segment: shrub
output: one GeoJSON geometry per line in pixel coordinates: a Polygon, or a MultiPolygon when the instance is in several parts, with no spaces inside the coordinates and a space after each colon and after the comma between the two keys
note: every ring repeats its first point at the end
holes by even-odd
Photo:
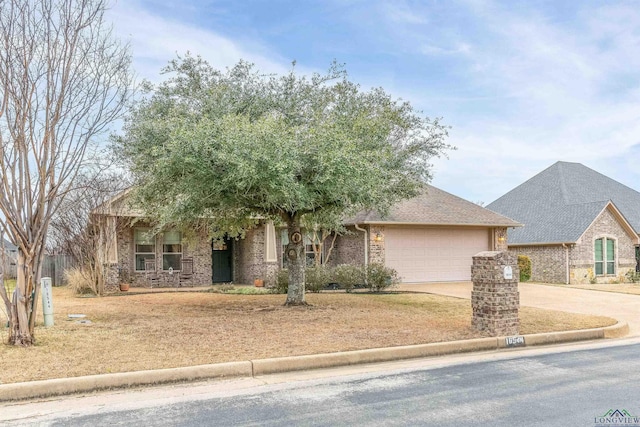
{"type": "Polygon", "coordinates": [[[289,278],[287,269],[280,269],[275,276],[275,286],[273,289],[274,293],[282,294],[286,294],[288,291],[289,278]]]}
{"type": "Polygon", "coordinates": [[[632,269],[629,269],[625,275],[627,280],[632,283],[636,283],[640,281],[640,273],[639,273],[632,269]]]}
{"type": "Polygon", "coordinates": [[[348,292],[354,289],[358,285],[363,285],[365,282],[365,272],[363,266],[359,265],[343,264],[337,266],[333,269],[332,280],[337,283],[348,292]]]}
{"type": "Polygon", "coordinates": [[[305,270],[305,289],[310,292],[318,293],[328,285],[331,279],[330,272],[328,268],[321,266],[317,267],[307,267],[305,270]]]}
{"type": "Polygon", "coordinates": [[[97,295],[97,291],[96,284],[91,281],[90,275],[85,272],[82,268],[78,267],[74,267],[66,270],[65,274],[67,285],[75,294],[80,295],[97,295]]]}
{"type": "Polygon", "coordinates": [[[379,263],[371,263],[367,268],[367,284],[371,292],[379,292],[387,288],[400,282],[400,278],[396,270],[379,263]]]}
{"type": "Polygon", "coordinates": [[[531,260],[528,256],[522,255],[518,255],[518,266],[520,274],[519,278],[520,282],[525,282],[529,281],[531,277],[531,273],[532,265],[531,260]]]}

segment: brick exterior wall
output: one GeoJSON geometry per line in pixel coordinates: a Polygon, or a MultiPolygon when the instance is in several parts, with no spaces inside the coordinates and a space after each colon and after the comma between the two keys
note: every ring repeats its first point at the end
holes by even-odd
{"type": "Polygon", "coordinates": [[[528,246],[510,246],[509,251],[516,255],[527,255],[532,261],[532,272],[531,281],[550,283],[566,283],[566,276],[567,254],[569,259],[569,284],[586,284],[592,281],[599,283],[607,283],[615,281],[625,281],[625,274],[630,270],[635,270],[635,246],[634,241],[618,221],[611,211],[605,209],[596,219],[575,244],[565,246],[560,245],[528,246]],[[614,275],[595,276],[595,255],[594,250],[595,240],[603,237],[615,239],[616,265],[616,271],[614,275]]]}
{"type": "MultiPolygon", "coordinates": [[[[118,264],[106,265],[107,271],[106,292],[116,291],[119,285],[127,275],[132,287],[148,287],[150,283],[146,280],[144,271],[135,271],[134,254],[134,229],[148,227],[149,224],[139,221],[132,225],[130,219],[120,217],[117,223],[117,238],[118,264]]],[[[192,257],[194,261],[194,275],[191,281],[194,286],[211,284],[212,272],[211,240],[203,234],[189,239],[183,237],[182,246],[182,257],[192,257]]],[[[161,270],[163,253],[162,236],[158,234],[155,241],[155,256],[159,274],[161,278],[159,287],[170,287],[176,285],[178,271],[171,275],[167,272],[161,270]]]]}
{"type": "Polygon", "coordinates": [[[517,335],[519,331],[519,320],[518,316],[519,304],[518,280],[519,274],[516,256],[507,252],[495,251],[486,251],[473,256],[472,273],[473,288],[471,298],[473,316],[472,321],[472,326],[479,331],[486,332],[493,336],[517,335]],[[504,270],[506,266],[511,268],[512,278],[505,278],[504,270]]]}
{"type": "Polygon", "coordinates": [[[338,236],[330,261],[330,265],[348,264],[355,265],[360,265],[364,264],[365,257],[364,250],[364,241],[363,232],[357,230],[353,227],[348,227],[349,234],[338,236]]]}
{"type": "Polygon", "coordinates": [[[247,231],[244,238],[234,242],[234,282],[244,284],[253,284],[255,279],[261,279],[267,282],[272,278],[281,265],[282,247],[281,243],[280,230],[276,230],[276,251],[279,261],[266,263],[265,258],[265,228],[263,224],[253,229],[247,231]]]}
{"type": "Polygon", "coordinates": [[[559,245],[550,245],[546,246],[521,246],[517,247],[511,246],[508,251],[515,256],[522,255],[528,256],[531,261],[531,281],[547,283],[566,283],[566,249],[559,245]]]}

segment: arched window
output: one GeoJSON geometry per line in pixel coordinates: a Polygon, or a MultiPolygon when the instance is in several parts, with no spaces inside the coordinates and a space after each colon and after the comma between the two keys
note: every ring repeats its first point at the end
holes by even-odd
{"type": "Polygon", "coordinates": [[[615,275],[615,240],[603,237],[595,240],[594,255],[595,253],[595,273],[597,276],[606,275],[615,275]]]}

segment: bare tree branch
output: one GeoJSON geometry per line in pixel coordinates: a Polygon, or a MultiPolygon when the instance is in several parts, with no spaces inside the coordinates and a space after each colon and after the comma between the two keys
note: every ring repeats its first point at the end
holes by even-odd
{"type": "Polygon", "coordinates": [[[3,172],[0,183],[0,223],[7,232],[9,239],[18,247],[17,310],[17,323],[11,320],[9,341],[14,344],[30,345],[34,342],[33,334],[42,259],[50,222],[67,194],[73,189],[76,177],[86,164],[88,151],[113,121],[119,118],[131,94],[130,55],[128,47],[114,40],[111,29],[104,21],[104,13],[108,5],[106,0],[0,0],[0,125],[0,167],[3,172]]]}

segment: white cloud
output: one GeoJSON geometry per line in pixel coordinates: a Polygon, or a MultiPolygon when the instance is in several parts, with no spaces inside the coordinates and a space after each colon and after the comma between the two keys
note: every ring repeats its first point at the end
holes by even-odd
{"type": "Polygon", "coordinates": [[[250,50],[236,42],[211,30],[197,27],[154,14],[150,11],[142,8],[131,1],[119,3],[109,11],[109,18],[113,20],[116,32],[131,42],[134,56],[134,67],[139,75],[153,81],[160,79],[160,70],[172,59],[176,58],[176,54],[184,54],[188,51],[203,57],[215,68],[222,68],[233,65],[242,59],[255,63],[264,72],[282,73],[289,69],[290,61],[282,58],[275,52],[255,42],[250,50]]]}
{"type": "Polygon", "coordinates": [[[381,11],[383,16],[385,16],[392,21],[399,24],[425,24],[429,22],[428,18],[424,13],[419,13],[415,7],[411,7],[407,2],[399,0],[388,2],[383,2],[381,5],[381,11]]]}
{"type": "Polygon", "coordinates": [[[483,18],[485,29],[494,33],[494,45],[474,46],[470,59],[473,63],[468,76],[485,91],[508,97],[508,103],[502,106],[493,104],[490,111],[458,114],[450,141],[459,147],[449,161],[436,161],[436,185],[459,187],[466,197],[490,202],[533,175],[559,160],[580,162],[623,182],[638,182],[640,175],[632,167],[623,172],[620,166],[628,163],[628,156],[640,142],[640,91],[637,80],[620,81],[620,72],[638,74],[640,62],[640,13],[634,8],[625,9],[616,5],[582,12],[573,23],[555,22],[535,11],[528,10],[513,12],[490,3],[475,5],[479,20],[483,18]]]}
{"type": "Polygon", "coordinates": [[[456,43],[453,47],[449,48],[428,44],[423,45],[420,49],[420,52],[426,55],[452,55],[467,54],[471,52],[471,46],[466,43],[456,43]]]}

